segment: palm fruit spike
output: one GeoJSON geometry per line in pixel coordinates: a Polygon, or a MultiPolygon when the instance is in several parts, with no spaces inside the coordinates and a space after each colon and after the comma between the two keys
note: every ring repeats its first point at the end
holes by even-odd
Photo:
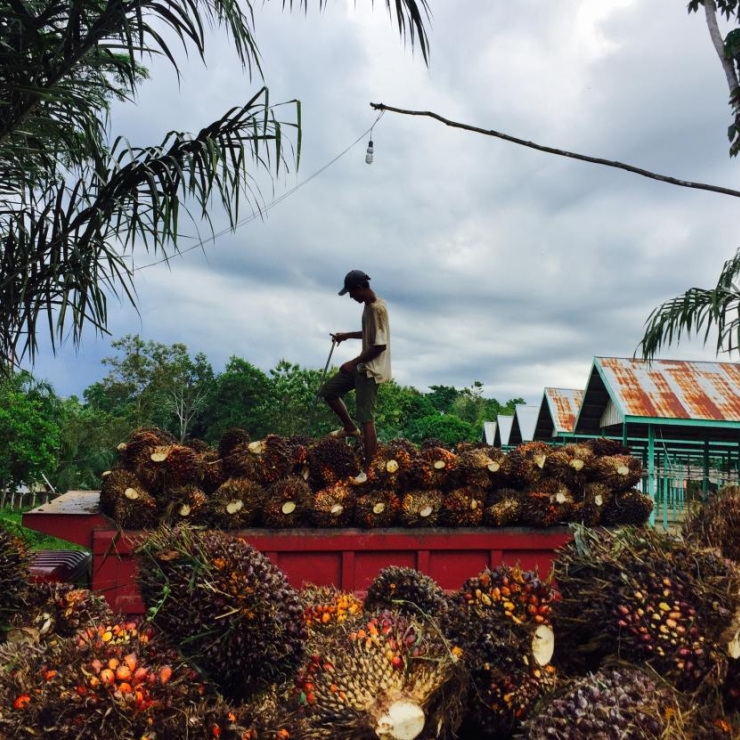
{"type": "Polygon", "coordinates": [[[174,444],[155,447],[151,453],[148,449],[137,457],[134,471],[141,482],[161,503],[165,503],[170,489],[179,487],[188,484],[199,484],[202,477],[202,469],[200,455],[190,448],[183,445],[174,444]]]}
{"type": "Polygon", "coordinates": [[[341,591],[333,587],[306,586],[299,593],[304,609],[304,619],[308,634],[307,652],[313,652],[319,644],[336,636],[338,629],[364,618],[363,602],[353,594],[341,591]]]}
{"type": "Polygon", "coordinates": [[[583,443],[591,448],[596,456],[629,455],[631,454],[630,448],[625,446],[618,440],[606,438],[592,438],[583,443]]]}
{"type": "Polygon", "coordinates": [[[591,469],[591,476],[594,481],[603,483],[616,492],[627,490],[637,485],[641,481],[643,469],[642,463],[637,457],[623,455],[595,457],[591,469]]]}
{"type": "Polygon", "coordinates": [[[364,602],[365,610],[370,613],[386,610],[394,610],[412,617],[422,614],[427,617],[437,618],[447,610],[448,602],[443,589],[430,577],[412,568],[390,566],[381,570],[369,586],[364,602]]]}
{"type": "Polygon", "coordinates": [[[740,562],[740,486],[728,485],[719,490],[717,494],[701,505],[691,509],[682,527],[683,538],[699,546],[714,547],[720,550],[724,557],[740,562]]]}
{"type": "Polygon", "coordinates": [[[221,459],[228,458],[236,447],[240,445],[248,445],[251,441],[249,433],[243,428],[233,427],[225,430],[220,439],[218,445],[218,452],[221,459]]]}
{"type": "Polygon", "coordinates": [[[347,527],[353,522],[357,488],[353,487],[347,482],[342,481],[316,492],[313,501],[312,518],[315,525],[320,528],[347,527]]]}
{"type": "Polygon", "coordinates": [[[483,512],[487,493],[482,489],[470,487],[459,487],[445,494],[442,505],[441,521],[444,526],[453,527],[470,527],[481,526],[483,519],[483,512]]]}
{"type": "Polygon", "coordinates": [[[272,434],[262,440],[253,442],[249,445],[249,449],[252,453],[257,455],[259,482],[267,486],[289,475],[292,471],[293,466],[292,453],[292,447],[286,438],[272,434]]]}
{"type": "Polygon", "coordinates": [[[589,527],[593,527],[597,526],[601,523],[603,511],[611,499],[613,494],[609,487],[600,483],[589,483],[584,486],[583,493],[583,499],[579,504],[577,509],[572,519],[589,527]]]}
{"type": "Polygon", "coordinates": [[[117,447],[122,464],[129,470],[134,470],[137,460],[143,455],[151,454],[155,447],[177,443],[175,437],[168,432],[157,428],[136,428],[125,441],[120,443],[117,447]]]}
{"type": "Polygon", "coordinates": [[[0,715],[4,737],[21,738],[41,735],[63,740],[94,740],[101,737],[114,739],[167,737],[176,740],[192,737],[183,717],[183,708],[200,702],[213,693],[194,669],[183,664],[179,655],[151,628],[132,621],[104,622],[79,631],[71,638],[52,641],[34,649],[27,645],[9,646],[0,657],[0,663],[14,665],[14,670],[4,671],[0,677],[0,715]]]}
{"type": "Polygon", "coordinates": [[[176,640],[185,654],[207,673],[226,697],[245,699],[258,686],[289,677],[302,660],[306,635],[300,598],[282,573],[268,558],[237,537],[219,531],[199,531],[186,527],[159,529],[141,543],[134,552],[139,564],[138,583],[146,606],[152,610],[154,624],[176,640]]]}
{"type": "Polygon", "coordinates": [[[458,462],[458,456],[449,450],[441,446],[436,447],[425,447],[422,453],[422,458],[430,467],[430,478],[429,487],[444,490],[451,486],[456,478],[458,462]]]}
{"type": "Polygon", "coordinates": [[[324,437],[308,448],[307,455],[311,485],[316,490],[327,488],[356,475],[360,472],[361,468],[359,460],[355,451],[345,440],[329,437],[324,437]]]}
{"type": "Polygon", "coordinates": [[[123,468],[115,468],[102,475],[99,503],[101,512],[109,517],[123,529],[143,529],[155,526],[159,519],[159,513],[156,501],[143,485],[135,474],[123,468]]]}
{"type": "Polygon", "coordinates": [[[522,507],[521,492],[510,488],[504,488],[491,491],[487,494],[483,515],[483,525],[491,527],[507,527],[516,525],[521,520],[522,507]]]}
{"type": "Polygon", "coordinates": [[[654,503],[650,497],[635,489],[614,493],[602,510],[601,523],[606,526],[615,525],[643,525],[647,523],[654,507],[654,503]]]}
{"type": "Polygon", "coordinates": [[[313,503],[313,494],[308,484],[300,477],[292,475],[272,484],[267,490],[265,502],[261,514],[261,525],[268,528],[295,528],[303,526],[309,522],[313,503]]]}
{"type": "Polygon", "coordinates": [[[517,487],[523,488],[545,477],[544,471],[547,459],[552,452],[552,448],[544,442],[533,441],[520,444],[509,452],[508,456],[511,467],[511,483],[517,487]]]}
{"type": "Polygon", "coordinates": [[[0,631],[21,606],[29,587],[31,556],[25,541],[0,524],[0,592],[2,596],[0,600],[0,631]]]}
{"type": "Polygon", "coordinates": [[[368,482],[377,487],[399,489],[399,481],[411,472],[413,463],[416,458],[417,454],[410,442],[406,440],[395,440],[388,444],[381,446],[376,453],[367,470],[368,482]]]}
{"type": "Polygon", "coordinates": [[[33,643],[72,636],[80,629],[85,628],[101,621],[108,622],[114,619],[113,613],[102,595],[70,583],[52,582],[32,582],[24,599],[23,608],[18,610],[11,620],[11,633],[17,632],[22,633],[10,639],[26,639],[33,643]]]}
{"type": "Polygon", "coordinates": [[[546,460],[545,474],[549,478],[554,479],[574,489],[579,489],[589,480],[591,466],[595,456],[593,450],[585,444],[566,444],[561,447],[552,449],[546,460]]]}
{"type": "Polygon", "coordinates": [[[437,526],[440,519],[444,497],[441,491],[432,489],[406,491],[402,494],[400,500],[399,525],[410,528],[427,528],[437,526]]]}
{"type": "Polygon", "coordinates": [[[208,497],[200,487],[191,484],[178,487],[170,490],[167,503],[164,508],[161,521],[172,524],[184,521],[196,524],[205,522],[205,514],[208,497]]]}
{"type": "Polygon", "coordinates": [[[363,488],[356,498],[354,510],[354,522],[357,526],[369,529],[391,527],[397,523],[400,506],[399,498],[395,491],[385,488],[371,488],[367,490],[363,488]]]}
{"type": "Polygon", "coordinates": [[[202,480],[201,485],[202,489],[205,493],[210,495],[217,490],[219,486],[223,484],[227,478],[224,469],[223,461],[216,450],[208,450],[201,454],[201,458],[202,480]]]}
{"type": "Polygon", "coordinates": [[[254,525],[257,521],[265,501],[266,492],[263,486],[247,478],[230,478],[211,496],[203,507],[202,516],[203,522],[216,528],[227,530],[235,530],[248,528],[254,525]]]}
{"type": "Polygon", "coordinates": [[[554,650],[554,634],[550,624],[551,607],[556,595],[549,583],[541,580],[536,572],[501,566],[493,570],[485,570],[477,577],[468,580],[452,598],[451,608],[442,621],[445,633],[452,644],[462,649],[463,661],[474,679],[465,727],[472,737],[508,737],[527,716],[538,700],[553,688],[556,672],[551,662],[554,650]]]}
{"type": "Polygon", "coordinates": [[[656,675],[634,666],[622,665],[602,668],[597,673],[571,680],[559,690],[545,698],[534,714],[524,722],[523,729],[528,740],[549,740],[554,737],[564,740],[591,740],[598,738],[621,740],[640,740],[666,738],[685,738],[679,695],[656,675]]]}
{"type": "Polygon", "coordinates": [[[723,559],[717,551],[700,549],[669,535],[647,528],[624,527],[618,530],[591,530],[576,526],[573,542],[563,547],[554,563],[554,573],[562,598],[556,603],[554,619],[560,640],[568,647],[559,654],[565,665],[577,670],[614,653],[631,662],[648,664],[681,690],[692,690],[701,684],[717,687],[722,681],[729,659],[736,650],[740,608],[740,572],[735,564],[723,559]]]}
{"type": "Polygon", "coordinates": [[[311,659],[298,676],[296,698],[305,718],[300,737],[304,740],[360,740],[376,737],[386,740],[410,740],[435,737],[446,740],[454,737],[461,718],[460,711],[463,684],[459,677],[456,653],[450,651],[439,633],[421,620],[390,612],[383,612],[372,616],[358,628],[353,629],[311,659]]]}
{"type": "Polygon", "coordinates": [[[463,451],[459,454],[454,482],[456,487],[467,487],[485,490],[489,489],[491,484],[491,473],[489,469],[494,462],[488,453],[488,448],[474,448],[463,451]]]}

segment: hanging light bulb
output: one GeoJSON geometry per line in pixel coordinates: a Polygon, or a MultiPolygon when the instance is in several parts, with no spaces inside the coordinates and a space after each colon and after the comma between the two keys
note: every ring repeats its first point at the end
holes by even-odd
{"type": "Polygon", "coordinates": [[[374,155],[373,141],[374,140],[370,139],[368,145],[366,153],[365,161],[368,165],[373,163],[374,155]]]}

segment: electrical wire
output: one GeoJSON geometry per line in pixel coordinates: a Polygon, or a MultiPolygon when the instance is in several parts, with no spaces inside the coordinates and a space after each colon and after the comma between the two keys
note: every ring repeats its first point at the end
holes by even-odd
{"type": "Polygon", "coordinates": [[[351,144],[344,150],[304,180],[249,216],[236,223],[233,228],[228,227],[205,239],[199,239],[198,243],[184,249],[178,249],[175,254],[163,258],[154,262],[132,268],[132,273],[167,262],[177,256],[181,256],[195,249],[202,248],[210,242],[214,242],[219,238],[247,224],[266,213],[287,198],[294,194],[324,172],[344,156],[366,137],[368,133],[372,136],[374,127],[386,112],[381,111],[369,129],[365,131],[351,144]]]}

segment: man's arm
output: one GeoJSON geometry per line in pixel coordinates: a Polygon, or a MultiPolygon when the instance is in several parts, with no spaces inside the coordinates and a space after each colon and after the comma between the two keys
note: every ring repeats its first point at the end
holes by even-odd
{"type": "Polygon", "coordinates": [[[362,339],[363,336],[362,331],[357,331],[355,332],[338,332],[331,335],[336,343],[338,344],[347,339],[362,339]]]}
{"type": "Polygon", "coordinates": [[[342,364],[340,368],[341,372],[348,373],[352,372],[359,364],[370,362],[381,354],[386,349],[386,345],[375,345],[370,347],[355,358],[342,364]]]}

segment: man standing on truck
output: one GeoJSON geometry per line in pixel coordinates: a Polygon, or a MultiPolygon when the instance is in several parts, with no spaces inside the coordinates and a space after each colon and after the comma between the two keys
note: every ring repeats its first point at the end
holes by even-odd
{"type": "Polygon", "coordinates": [[[362,319],[362,330],[353,332],[337,332],[331,336],[338,344],[347,339],[362,339],[362,347],[359,356],[342,364],[339,372],[325,382],[319,391],[319,395],[323,397],[342,423],[343,427],[329,434],[335,438],[362,437],[365,450],[365,463],[369,464],[377,449],[377,437],[375,425],[375,413],[377,402],[378,385],[391,380],[391,351],[389,322],[386,303],[369,287],[370,276],[360,270],[352,270],[345,275],[344,286],[339,292],[340,297],[347,294],[354,300],[364,304],[362,319]],[[361,432],[348,413],[343,397],[354,388],[356,392],[356,417],[362,428],[361,432]]]}

